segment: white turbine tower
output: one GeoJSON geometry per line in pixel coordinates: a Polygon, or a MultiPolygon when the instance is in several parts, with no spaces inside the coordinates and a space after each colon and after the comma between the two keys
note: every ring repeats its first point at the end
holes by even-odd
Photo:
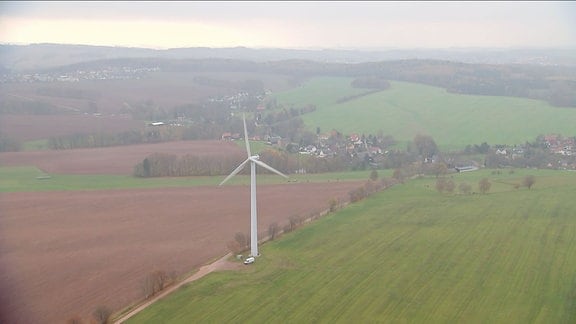
{"type": "Polygon", "coordinates": [[[220,183],[220,186],[227,182],[231,178],[240,172],[248,162],[250,162],[251,172],[251,181],[250,183],[251,189],[251,256],[259,256],[258,249],[257,217],[256,185],[256,164],[275,173],[283,177],[287,178],[289,177],[259,160],[259,155],[251,155],[245,118],[243,115],[244,135],[247,153],[248,156],[246,160],[240,164],[237,168],[220,183]]]}

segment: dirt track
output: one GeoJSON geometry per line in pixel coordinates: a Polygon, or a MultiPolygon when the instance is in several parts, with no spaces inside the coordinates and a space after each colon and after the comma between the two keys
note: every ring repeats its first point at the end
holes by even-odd
{"type": "Polygon", "coordinates": [[[160,299],[170,294],[181,287],[185,284],[195,281],[214,271],[223,270],[233,270],[242,268],[242,263],[235,263],[226,260],[232,256],[231,252],[214,262],[201,267],[196,273],[182,281],[174,285],[167,288],[157,295],[144,303],[131,310],[126,314],[115,320],[114,323],[122,323],[151,305],[160,299]]]}
{"type": "MultiPolygon", "coordinates": [[[[226,243],[233,239],[235,232],[249,233],[249,186],[225,186],[218,187],[62,192],[34,193],[9,193],[0,195],[0,304],[10,323],[60,323],[78,314],[86,320],[98,305],[107,305],[116,311],[142,298],[141,284],[145,276],[154,270],[175,271],[179,274],[192,270],[227,252],[226,243]]],[[[273,221],[283,225],[291,215],[307,215],[326,209],[330,198],[347,199],[350,190],[362,184],[358,182],[335,182],[324,184],[295,183],[258,187],[260,232],[262,236],[273,221]]]]}

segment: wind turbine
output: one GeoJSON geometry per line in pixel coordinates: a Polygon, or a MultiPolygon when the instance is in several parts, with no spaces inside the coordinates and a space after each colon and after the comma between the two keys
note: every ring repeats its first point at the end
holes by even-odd
{"type": "Polygon", "coordinates": [[[251,172],[251,181],[250,183],[251,191],[251,256],[259,256],[258,249],[257,217],[256,187],[256,164],[283,177],[287,178],[289,177],[259,160],[259,155],[252,155],[250,149],[246,124],[245,116],[243,116],[244,133],[247,155],[247,159],[243,162],[229,175],[218,185],[220,186],[227,182],[231,178],[240,172],[248,162],[250,162],[251,172]]]}

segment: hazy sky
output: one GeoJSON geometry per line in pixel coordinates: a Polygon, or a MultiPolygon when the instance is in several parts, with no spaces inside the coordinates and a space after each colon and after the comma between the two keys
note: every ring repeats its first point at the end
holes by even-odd
{"type": "Polygon", "coordinates": [[[245,46],[250,47],[318,48],[432,48],[459,47],[538,47],[547,46],[576,47],[576,2],[531,1],[527,2],[469,2],[352,1],[320,2],[309,1],[231,2],[203,1],[154,2],[91,1],[79,2],[67,2],[1,1],[0,6],[0,43],[63,43],[164,48],[204,46],[209,47],[245,46]]]}

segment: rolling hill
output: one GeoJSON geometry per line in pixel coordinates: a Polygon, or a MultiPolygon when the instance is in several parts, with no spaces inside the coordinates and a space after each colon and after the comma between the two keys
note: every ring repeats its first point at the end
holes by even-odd
{"type": "Polygon", "coordinates": [[[313,130],[319,127],[323,133],[335,129],[346,134],[354,133],[375,134],[380,132],[391,135],[397,140],[404,143],[409,142],[419,133],[432,136],[441,147],[451,149],[461,149],[470,144],[478,144],[485,142],[491,144],[522,144],[533,139],[540,134],[559,133],[568,136],[575,136],[576,109],[554,107],[542,101],[521,98],[454,94],[440,88],[412,83],[393,81],[389,89],[359,97],[339,104],[338,99],[368,91],[351,87],[349,78],[314,78],[303,84],[299,88],[283,92],[276,95],[278,102],[286,106],[295,105],[313,104],[317,107],[316,111],[302,116],[309,129],[313,130]]]}

